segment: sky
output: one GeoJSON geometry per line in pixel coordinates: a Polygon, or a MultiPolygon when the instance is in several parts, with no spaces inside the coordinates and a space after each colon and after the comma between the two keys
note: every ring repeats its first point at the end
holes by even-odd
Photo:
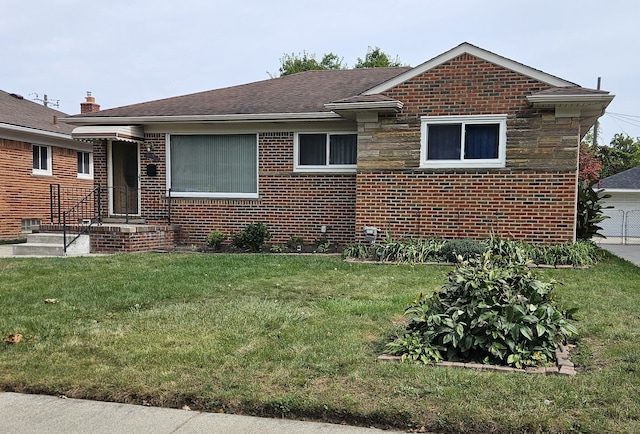
{"type": "Polygon", "coordinates": [[[319,59],[326,53],[336,53],[350,67],[366,55],[368,47],[376,47],[405,64],[416,66],[464,42],[468,43],[588,88],[595,88],[601,76],[601,88],[616,95],[600,122],[600,144],[607,144],[617,132],[640,138],[640,34],[637,30],[640,4],[637,0],[533,0],[525,2],[510,0],[315,0],[235,0],[0,0],[2,23],[0,27],[0,89],[35,101],[46,98],[64,113],[77,114],[88,90],[104,109],[269,79],[277,75],[283,54],[299,54],[305,51],[319,59]]]}

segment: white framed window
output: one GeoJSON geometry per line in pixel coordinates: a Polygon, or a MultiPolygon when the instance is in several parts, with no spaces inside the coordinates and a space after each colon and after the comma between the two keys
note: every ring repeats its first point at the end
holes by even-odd
{"type": "Polygon", "coordinates": [[[168,135],[169,150],[167,156],[168,167],[167,172],[167,184],[171,189],[172,196],[183,197],[242,198],[258,198],[258,134],[229,134],[227,135],[168,135]]]}
{"type": "Polygon", "coordinates": [[[93,169],[92,152],[77,151],[77,177],[83,179],[93,179],[93,169]]]}
{"type": "Polygon", "coordinates": [[[353,133],[296,133],[294,140],[294,171],[301,172],[355,172],[357,163],[357,134],[353,133]]]}
{"type": "Polygon", "coordinates": [[[52,176],[52,167],[51,146],[37,145],[32,145],[33,159],[33,174],[40,175],[45,175],[52,176]]]}
{"type": "Polygon", "coordinates": [[[427,116],[421,118],[421,167],[441,167],[446,168],[469,167],[504,167],[506,160],[506,115],[478,115],[474,116],[427,116]]]}

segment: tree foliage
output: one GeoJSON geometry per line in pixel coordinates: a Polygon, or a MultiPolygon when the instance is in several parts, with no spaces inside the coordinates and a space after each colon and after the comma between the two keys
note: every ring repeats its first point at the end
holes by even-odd
{"type": "Polygon", "coordinates": [[[378,47],[371,47],[370,45],[364,59],[358,57],[354,68],[365,68],[388,67],[394,67],[403,66],[397,55],[394,59],[390,59],[389,55],[384,52],[378,47]]]}
{"type": "Polygon", "coordinates": [[[293,53],[289,54],[284,54],[280,60],[281,64],[279,71],[280,76],[284,76],[310,70],[344,69],[346,66],[343,62],[342,58],[333,53],[328,53],[323,55],[322,59],[318,61],[315,54],[310,54],[304,51],[297,55],[293,53]]]}
{"type": "Polygon", "coordinates": [[[601,145],[594,142],[592,129],[585,136],[581,143],[580,156],[580,179],[584,180],[588,182],[594,179],[602,179],[640,165],[640,138],[634,138],[622,133],[615,134],[608,145],[601,145]],[[593,173],[599,162],[598,178],[593,178],[593,173]]]}
{"type": "Polygon", "coordinates": [[[604,178],[640,165],[640,138],[635,139],[625,134],[617,133],[613,138],[608,146],[598,146],[596,154],[602,164],[602,168],[600,172],[601,177],[604,178]]]}
{"type": "MultiPolygon", "coordinates": [[[[301,53],[284,54],[280,59],[279,76],[284,76],[294,74],[305,71],[314,70],[348,69],[348,65],[344,63],[342,58],[332,52],[324,54],[320,60],[316,59],[316,54],[304,51],[301,53]]],[[[378,47],[373,48],[369,47],[364,59],[358,58],[355,68],[367,68],[402,66],[397,56],[393,60],[378,47]]]]}
{"type": "Polygon", "coordinates": [[[580,143],[579,156],[579,169],[578,176],[579,180],[589,183],[600,179],[600,173],[602,165],[596,154],[586,141],[580,143]]]}

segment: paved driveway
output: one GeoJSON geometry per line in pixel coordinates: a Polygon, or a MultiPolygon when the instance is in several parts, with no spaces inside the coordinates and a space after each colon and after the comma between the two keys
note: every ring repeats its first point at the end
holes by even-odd
{"type": "Polygon", "coordinates": [[[624,259],[640,267],[640,245],[637,244],[633,245],[603,244],[598,245],[603,249],[608,251],[619,257],[624,259]]]}

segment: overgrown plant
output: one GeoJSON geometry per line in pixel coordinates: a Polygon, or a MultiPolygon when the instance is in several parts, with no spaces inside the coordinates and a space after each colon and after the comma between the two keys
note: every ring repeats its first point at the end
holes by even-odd
{"type": "Polygon", "coordinates": [[[528,266],[523,252],[519,249],[513,256],[497,256],[488,251],[479,256],[460,262],[448,276],[442,289],[432,294],[419,294],[411,306],[405,312],[409,319],[407,329],[386,347],[391,354],[401,355],[403,360],[427,363],[444,360],[512,365],[519,368],[527,366],[543,366],[554,360],[556,344],[578,333],[576,328],[566,320],[568,313],[560,311],[553,300],[553,282],[543,282],[536,277],[528,266]]]}
{"type": "Polygon", "coordinates": [[[580,240],[574,243],[567,243],[556,245],[535,245],[520,241],[502,238],[492,234],[489,238],[480,242],[470,240],[414,239],[406,239],[394,241],[388,236],[385,242],[373,246],[361,244],[349,246],[343,251],[343,258],[415,264],[447,261],[456,263],[458,254],[466,259],[482,253],[486,250],[491,251],[493,255],[506,256],[514,255],[517,250],[534,263],[540,265],[560,265],[587,266],[595,264],[600,260],[601,254],[600,248],[590,241],[580,240]]]}
{"type": "Polygon", "coordinates": [[[576,230],[576,238],[586,240],[596,237],[605,238],[598,232],[603,229],[599,224],[608,217],[604,215],[603,209],[611,208],[611,206],[603,206],[601,201],[612,196],[609,194],[604,194],[602,189],[594,188],[597,181],[588,182],[581,180],[578,183],[577,221],[576,230]]]}
{"type": "Polygon", "coordinates": [[[233,245],[238,248],[244,249],[248,249],[252,252],[259,252],[264,243],[271,238],[271,234],[268,232],[266,223],[261,222],[259,223],[247,225],[241,232],[234,235],[233,240],[233,245]]]}

